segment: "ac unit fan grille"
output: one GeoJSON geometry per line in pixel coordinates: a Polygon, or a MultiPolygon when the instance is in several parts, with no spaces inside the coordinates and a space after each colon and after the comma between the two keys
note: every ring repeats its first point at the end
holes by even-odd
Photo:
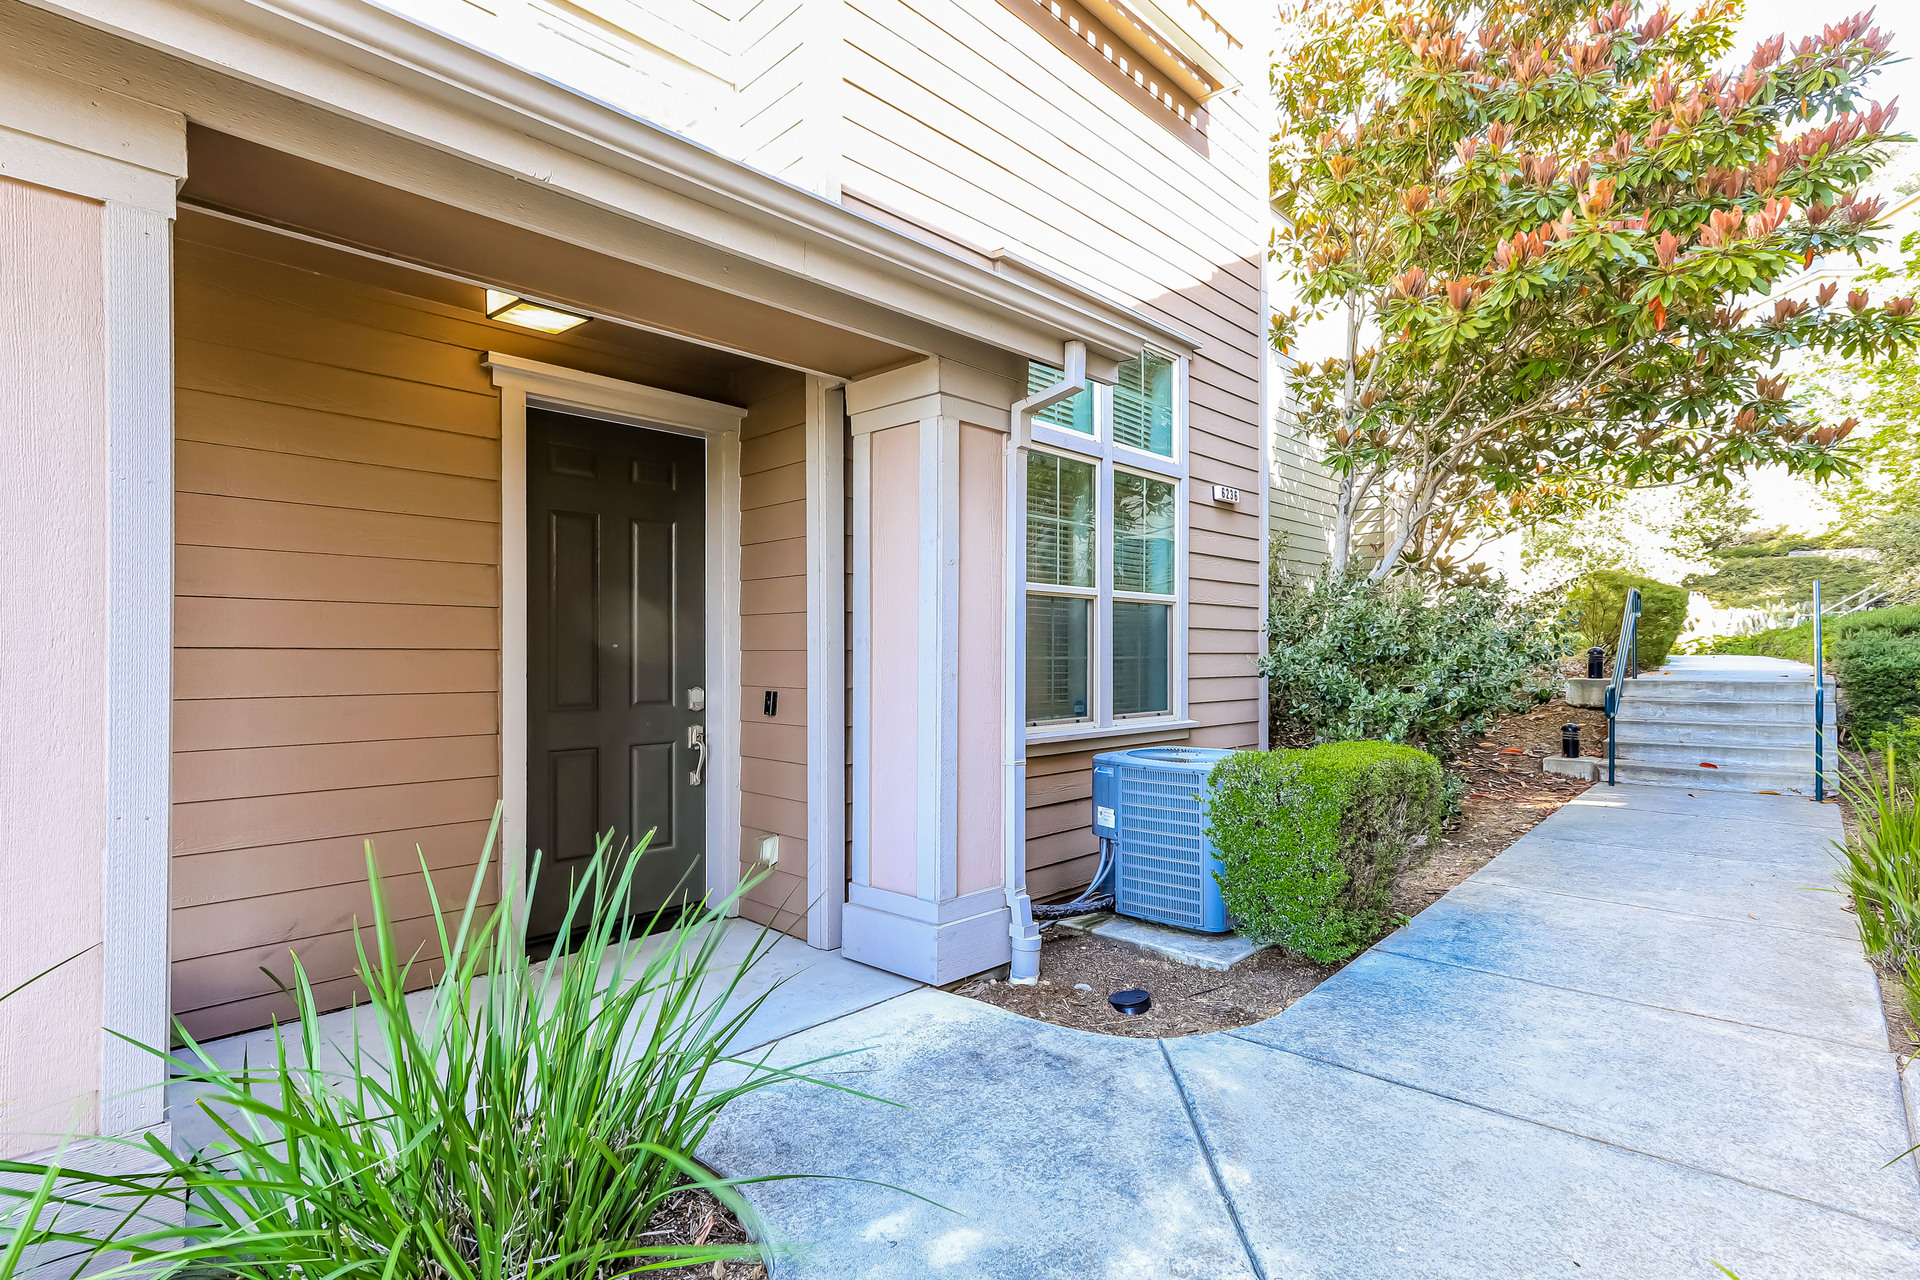
{"type": "Polygon", "coordinates": [[[1183,771],[1121,767],[1120,778],[1118,909],[1125,914],[1182,927],[1202,926],[1206,860],[1198,795],[1204,775],[1183,771]]]}

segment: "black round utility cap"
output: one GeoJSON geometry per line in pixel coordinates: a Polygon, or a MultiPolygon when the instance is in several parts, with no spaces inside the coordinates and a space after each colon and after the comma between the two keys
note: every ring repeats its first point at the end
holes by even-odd
{"type": "Polygon", "coordinates": [[[1110,1005],[1119,1013],[1129,1016],[1144,1014],[1150,1010],[1152,1001],[1149,993],[1143,989],[1128,989],[1113,993],[1109,998],[1110,1005]]]}

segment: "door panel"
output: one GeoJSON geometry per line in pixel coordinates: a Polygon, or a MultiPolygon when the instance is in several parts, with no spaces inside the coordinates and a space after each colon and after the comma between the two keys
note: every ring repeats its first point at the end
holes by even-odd
{"type": "Polygon", "coordinates": [[[630,911],[638,914],[705,893],[704,784],[693,781],[697,757],[687,732],[705,719],[688,708],[688,690],[704,686],[704,444],[697,439],[536,409],[528,412],[529,837],[543,855],[531,910],[530,934],[537,938],[558,930],[569,887],[593,850],[596,833],[613,830],[618,848],[655,833],[635,879],[630,911]]]}

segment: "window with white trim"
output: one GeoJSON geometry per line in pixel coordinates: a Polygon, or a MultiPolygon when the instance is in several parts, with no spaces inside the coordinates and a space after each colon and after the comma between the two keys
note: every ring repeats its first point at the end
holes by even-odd
{"type": "MultiPolygon", "coordinates": [[[[1185,716],[1186,542],[1185,369],[1182,361],[1149,350],[1121,366],[1115,387],[1096,386],[1033,416],[1027,475],[1026,620],[1026,718],[1035,735],[1134,725],[1185,716]]],[[[1035,363],[1029,366],[1029,395],[1060,382],[1061,371],[1035,363]]]]}

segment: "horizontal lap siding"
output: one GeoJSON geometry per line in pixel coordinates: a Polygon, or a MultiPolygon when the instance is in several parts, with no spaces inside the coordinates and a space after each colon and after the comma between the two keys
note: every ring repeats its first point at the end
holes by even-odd
{"type": "MultiPolygon", "coordinates": [[[[1265,358],[1260,269],[1267,225],[1264,121],[1255,89],[1218,95],[1209,105],[1209,154],[1199,154],[999,4],[935,0],[850,0],[846,14],[844,187],[954,239],[983,246],[1006,245],[1069,278],[1087,283],[1199,340],[1203,347],[1190,364],[1190,714],[1201,725],[1188,736],[1198,746],[1252,746],[1259,738],[1260,587],[1265,563],[1257,496],[1268,482],[1261,447],[1261,388],[1265,358]],[[1216,507],[1208,498],[1215,483],[1233,485],[1247,495],[1237,508],[1216,507]]],[[[1097,850],[1089,828],[1091,750],[1033,758],[1029,763],[1027,845],[1030,888],[1038,898],[1074,889],[1091,875],[1097,850]]]]}
{"type": "Polygon", "coordinates": [[[296,954],[328,1005],[355,996],[352,927],[370,919],[365,841],[372,840],[403,935],[428,941],[423,855],[444,893],[465,895],[499,793],[499,407],[479,357],[489,330],[423,303],[197,241],[187,223],[178,250],[177,553],[173,915],[175,1011],[202,1038],[256,1026],[289,1010],[264,968],[285,982],[296,954]]]}
{"type": "Polygon", "coordinates": [[[1281,545],[1281,559],[1291,571],[1306,577],[1317,576],[1328,560],[1328,537],[1337,498],[1337,480],[1319,460],[1318,450],[1298,431],[1282,420],[1275,425],[1270,515],[1275,541],[1281,545]]]}
{"type": "Polygon", "coordinates": [[[741,773],[741,866],[743,877],[756,873],[759,838],[770,833],[780,837],[779,863],[743,895],[742,914],[805,938],[807,898],[807,729],[805,452],[806,440],[804,382],[796,374],[788,388],[750,405],[741,436],[741,773]],[[764,696],[769,690],[778,694],[775,716],[763,714],[764,696]]]}

